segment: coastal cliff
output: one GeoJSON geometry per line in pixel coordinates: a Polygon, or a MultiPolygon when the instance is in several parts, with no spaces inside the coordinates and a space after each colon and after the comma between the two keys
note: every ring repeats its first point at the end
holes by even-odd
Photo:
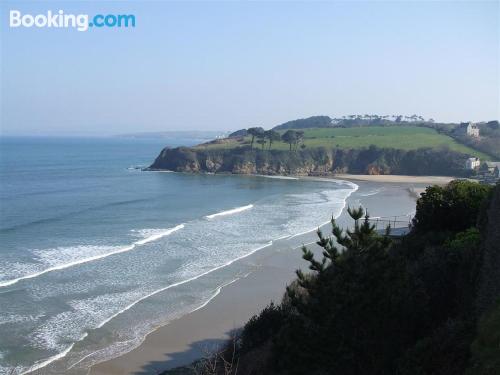
{"type": "Polygon", "coordinates": [[[437,149],[426,148],[408,151],[397,149],[372,147],[357,149],[341,149],[313,148],[294,151],[252,149],[248,147],[242,147],[227,149],[220,148],[216,149],[193,147],[164,148],[148,170],[167,170],[179,172],[198,173],[223,173],[246,174],[283,175],[325,175],[337,173],[369,174],[452,175],[460,176],[465,174],[463,168],[467,155],[456,152],[445,148],[437,149]]]}
{"type": "Polygon", "coordinates": [[[153,170],[160,169],[181,172],[201,173],[205,172],[212,173],[254,174],[277,175],[295,174],[306,175],[317,173],[326,173],[332,169],[332,153],[325,150],[320,150],[304,152],[285,152],[276,150],[266,151],[244,148],[225,150],[207,150],[183,147],[173,149],[165,147],[150,167],[153,170]]]}

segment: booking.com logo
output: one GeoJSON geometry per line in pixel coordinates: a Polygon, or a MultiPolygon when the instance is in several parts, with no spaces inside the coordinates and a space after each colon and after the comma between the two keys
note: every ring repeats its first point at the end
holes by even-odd
{"type": "Polygon", "coordinates": [[[45,14],[39,14],[35,15],[29,14],[23,14],[18,10],[10,10],[9,25],[12,28],[21,27],[32,28],[30,27],[45,28],[75,28],[79,31],[86,31],[94,27],[100,28],[104,27],[115,28],[122,28],[135,27],[136,20],[134,15],[98,14],[92,17],[87,14],[65,14],[63,10],[56,12],[49,11],[45,14]]]}

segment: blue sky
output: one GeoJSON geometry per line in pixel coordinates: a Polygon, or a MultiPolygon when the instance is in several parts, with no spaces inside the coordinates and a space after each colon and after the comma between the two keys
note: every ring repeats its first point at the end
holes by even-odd
{"type": "Polygon", "coordinates": [[[499,2],[358,2],[169,2],[165,1],[89,2],[45,2],[1,1],[1,125],[3,134],[110,134],[145,131],[188,130],[200,129],[231,130],[258,125],[270,127],[288,120],[315,115],[339,116],[353,114],[416,114],[442,121],[490,120],[499,118],[499,2]],[[8,28],[8,13],[13,8],[32,15],[62,9],[65,13],[108,14],[135,14],[137,27],[126,29],[92,29],[87,32],[65,29],[8,28]]]}

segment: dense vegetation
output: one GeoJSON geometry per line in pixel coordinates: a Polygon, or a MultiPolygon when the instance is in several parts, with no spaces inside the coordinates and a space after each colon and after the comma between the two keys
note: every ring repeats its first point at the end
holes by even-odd
{"type": "Polygon", "coordinates": [[[464,168],[467,155],[456,152],[446,148],[425,148],[409,151],[391,148],[381,148],[373,146],[355,149],[302,148],[292,138],[287,150],[279,150],[260,148],[240,147],[232,149],[204,148],[188,148],[164,149],[152,165],[150,169],[165,169],[182,172],[203,172],[218,173],[222,172],[244,174],[289,175],[295,174],[304,175],[325,175],[335,173],[374,174],[431,175],[446,175],[465,176],[467,172],[464,168]]]}
{"type": "Polygon", "coordinates": [[[398,125],[406,123],[415,124],[434,124],[434,120],[430,119],[426,120],[421,116],[415,114],[410,116],[406,115],[383,115],[369,114],[343,116],[340,118],[331,118],[328,116],[313,116],[308,118],[289,121],[274,127],[275,130],[288,129],[296,129],[332,127],[332,126],[341,127],[354,127],[377,126],[389,126],[398,125]]]}
{"type": "Polygon", "coordinates": [[[463,132],[461,127],[454,128],[450,133],[451,135],[461,143],[487,154],[493,156],[496,160],[500,160],[500,126],[498,121],[491,121],[487,123],[478,124],[481,136],[478,138],[473,138],[466,136],[463,132]]]}
{"type": "Polygon", "coordinates": [[[352,230],[343,231],[332,219],[332,237],[324,236],[319,230],[317,244],[322,251],[320,257],[304,246],[303,256],[309,263],[310,272],[297,271],[297,281],[289,286],[282,303],[270,305],[246,324],[236,345],[229,347],[220,357],[238,366],[223,368],[224,361],[214,370],[204,374],[321,375],[393,374],[488,375],[500,374],[500,233],[500,185],[494,187],[463,181],[455,181],[444,187],[429,187],[420,199],[412,231],[400,241],[394,242],[386,235],[378,235],[361,208],[348,210],[355,223],[352,230]]]}
{"type": "Polygon", "coordinates": [[[286,122],[273,128],[273,130],[299,129],[314,128],[328,127],[332,125],[332,119],[328,116],[314,116],[304,119],[299,119],[286,122]]]}

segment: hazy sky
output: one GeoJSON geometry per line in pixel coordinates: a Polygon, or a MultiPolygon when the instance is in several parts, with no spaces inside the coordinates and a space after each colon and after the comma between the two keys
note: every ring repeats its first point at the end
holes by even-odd
{"type": "Polygon", "coordinates": [[[353,114],[417,114],[443,121],[488,120],[499,118],[499,31],[499,2],[379,2],[169,2],[165,1],[89,2],[26,2],[1,0],[1,125],[3,134],[106,134],[143,131],[209,129],[228,130],[257,125],[268,127],[293,119],[316,115],[339,116],[353,114]],[[66,13],[100,13],[135,14],[137,23],[134,29],[92,29],[85,33],[70,29],[8,28],[8,14],[11,9],[33,14],[62,10],[66,13]]]}

